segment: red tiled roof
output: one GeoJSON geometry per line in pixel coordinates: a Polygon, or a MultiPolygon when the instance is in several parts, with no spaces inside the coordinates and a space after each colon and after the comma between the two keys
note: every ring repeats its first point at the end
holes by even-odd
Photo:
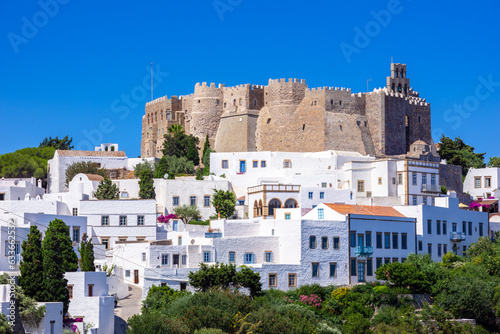
{"type": "Polygon", "coordinates": [[[104,157],[126,157],[125,152],[123,151],[90,151],[70,150],[59,150],[55,151],[57,152],[59,156],[85,156],[104,157]]]}
{"type": "Polygon", "coordinates": [[[406,217],[392,207],[376,206],[355,205],[341,204],[325,204],[325,205],[337,212],[344,215],[348,214],[371,215],[381,216],[402,217],[406,217]]]}
{"type": "Polygon", "coordinates": [[[237,199],[239,200],[245,200],[246,198],[246,196],[242,196],[237,199]]]}

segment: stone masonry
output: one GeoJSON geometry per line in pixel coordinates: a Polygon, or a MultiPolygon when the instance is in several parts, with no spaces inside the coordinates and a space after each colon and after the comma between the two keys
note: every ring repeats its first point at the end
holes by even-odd
{"type": "Polygon", "coordinates": [[[413,143],[424,142],[430,149],[430,158],[439,161],[431,135],[430,105],[413,90],[406,75],[406,65],[392,63],[391,76],[387,77],[387,86],[367,93],[352,93],[349,88],[327,87],[309,89],[304,80],[292,79],[270,79],[267,86],[245,84],[233,87],[203,83],[196,83],[193,95],[162,97],[147,103],[142,121],[141,157],[162,157],[163,135],[171,124],[181,124],[187,132],[198,137],[202,148],[207,134],[212,147],[218,152],[270,151],[311,152],[328,150],[355,151],[362,154],[381,157],[408,155],[413,143]]]}

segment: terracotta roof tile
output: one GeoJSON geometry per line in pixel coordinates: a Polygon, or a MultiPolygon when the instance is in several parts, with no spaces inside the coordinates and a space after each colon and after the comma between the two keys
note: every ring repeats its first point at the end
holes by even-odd
{"type": "Polygon", "coordinates": [[[89,180],[92,181],[102,181],[104,179],[101,175],[93,174],[83,174],[86,175],[89,180]]]}
{"type": "Polygon", "coordinates": [[[90,151],[70,150],[59,150],[55,151],[57,152],[59,156],[85,156],[104,157],[126,157],[125,152],[123,151],[90,151]]]}
{"type": "Polygon", "coordinates": [[[344,215],[348,214],[371,215],[381,216],[402,217],[406,217],[392,207],[376,206],[355,205],[339,204],[329,204],[325,203],[325,205],[337,212],[344,215]]]}

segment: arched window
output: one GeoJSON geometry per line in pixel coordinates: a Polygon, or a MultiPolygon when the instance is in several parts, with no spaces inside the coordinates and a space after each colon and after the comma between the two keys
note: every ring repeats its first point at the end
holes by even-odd
{"type": "Polygon", "coordinates": [[[296,200],[292,198],[288,199],[285,203],[284,207],[287,208],[297,208],[298,206],[298,204],[296,200]]]}
{"type": "Polygon", "coordinates": [[[281,208],[281,202],[279,199],[275,198],[274,198],[270,200],[268,206],[268,214],[270,215],[274,215],[274,210],[278,208],[281,208]]]}
{"type": "Polygon", "coordinates": [[[396,84],[392,83],[392,88],[391,86],[392,91],[395,91],[395,85],[396,84]]]}
{"type": "Polygon", "coordinates": [[[395,72],[396,78],[399,77],[399,72],[397,68],[395,72]]]}
{"type": "Polygon", "coordinates": [[[398,92],[402,93],[400,92],[402,92],[402,88],[401,84],[398,84],[398,92]]]}

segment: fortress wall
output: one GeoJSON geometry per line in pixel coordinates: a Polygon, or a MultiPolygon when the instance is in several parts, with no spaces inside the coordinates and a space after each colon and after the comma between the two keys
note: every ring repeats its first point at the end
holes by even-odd
{"type": "Polygon", "coordinates": [[[255,132],[258,115],[257,113],[233,114],[225,113],[221,119],[217,133],[214,146],[217,152],[239,152],[254,151],[256,150],[255,143],[255,132]]]}
{"type": "Polygon", "coordinates": [[[374,155],[374,150],[368,126],[368,121],[366,116],[353,114],[327,112],[325,118],[325,150],[355,151],[365,155],[374,155]]]}
{"type": "Polygon", "coordinates": [[[385,155],[391,155],[406,154],[409,150],[409,146],[411,145],[412,141],[407,142],[406,133],[406,115],[408,115],[411,129],[411,113],[408,107],[409,106],[406,100],[400,96],[385,95],[385,109],[382,109],[385,114],[385,141],[385,155]]]}
{"type": "Polygon", "coordinates": [[[365,94],[366,108],[366,117],[370,125],[369,129],[371,137],[375,150],[375,155],[385,155],[385,141],[383,140],[385,135],[385,113],[381,112],[385,109],[385,93],[377,93],[374,92],[365,94]]]}
{"type": "Polygon", "coordinates": [[[195,92],[192,98],[191,112],[188,113],[189,127],[189,133],[200,138],[200,147],[203,147],[207,133],[212,145],[215,141],[218,127],[223,110],[224,85],[220,85],[216,86],[213,82],[209,85],[206,83],[198,84],[195,87],[195,92]]]}

